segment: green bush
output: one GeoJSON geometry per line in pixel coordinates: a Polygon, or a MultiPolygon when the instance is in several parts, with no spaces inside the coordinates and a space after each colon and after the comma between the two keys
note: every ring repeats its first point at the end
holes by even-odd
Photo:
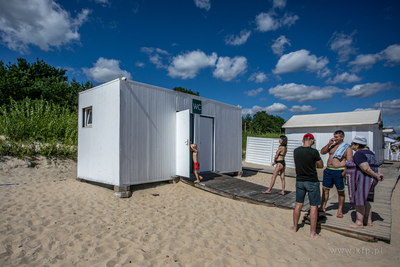
{"type": "Polygon", "coordinates": [[[67,108],[56,105],[51,102],[44,100],[32,100],[26,97],[24,100],[18,101],[11,100],[9,105],[5,105],[0,108],[0,134],[5,136],[7,139],[0,142],[0,154],[5,155],[13,155],[21,157],[30,156],[36,153],[48,156],[62,155],[74,158],[76,155],[77,137],[78,133],[77,120],[77,113],[71,111],[67,108]]]}

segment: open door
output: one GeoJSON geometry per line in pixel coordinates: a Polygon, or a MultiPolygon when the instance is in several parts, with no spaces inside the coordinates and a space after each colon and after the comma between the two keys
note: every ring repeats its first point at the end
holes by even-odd
{"type": "Polygon", "coordinates": [[[184,177],[190,177],[190,140],[189,142],[190,134],[190,114],[189,110],[185,110],[176,113],[176,175],[184,177]]]}

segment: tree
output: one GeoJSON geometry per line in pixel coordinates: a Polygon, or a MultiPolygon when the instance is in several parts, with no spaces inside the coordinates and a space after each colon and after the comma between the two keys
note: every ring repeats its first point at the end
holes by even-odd
{"type": "Polygon", "coordinates": [[[185,93],[199,96],[199,92],[194,92],[190,89],[186,89],[182,87],[176,87],[172,89],[175,91],[177,91],[185,93]]]}
{"type": "Polygon", "coordinates": [[[3,61],[0,61],[0,106],[10,103],[10,98],[19,101],[24,99],[27,97],[33,100],[42,98],[51,101],[56,104],[66,106],[71,109],[76,109],[78,101],[78,93],[94,86],[92,83],[88,82],[84,84],[76,83],[75,77],[70,84],[66,75],[66,70],[53,67],[47,64],[42,60],[31,63],[28,63],[24,58],[18,58],[17,63],[4,65],[3,61]]]}
{"type": "Polygon", "coordinates": [[[246,131],[250,130],[251,123],[252,121],[252,117],[248,114],[247,113],[246,117],[242,117],[242,131],[248,132],[246,131]]]}
{"type": "Polygon", "coordinates": [[[249,130],[260,134],[265,133],[272,132],[279,133],[283,132],[283,131],[282,127],[285,122],[285,120],[281,117],[267,114],[266,111],[260,111],[255,114],[254,114],[252,119],[248,114],[245,118],[242,119],[242,125],[243,127],[243,123],[247,123],[250,125],[249,130]]]}

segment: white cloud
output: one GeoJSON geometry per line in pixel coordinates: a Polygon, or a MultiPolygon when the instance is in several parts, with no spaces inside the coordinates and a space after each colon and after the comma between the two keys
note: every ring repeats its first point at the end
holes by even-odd
{"type": "Polygon", "coordinates": [[[155,65],[157,69],[162,68],[167,68],[167,66],[164,66],[162,63],[162,57],[158,54],[154,54],[156,55],[149,55],[149,61],[155,65]]]}
{"type": "Polygon", "coordinates": [[[340,62],[344,62],[348,60],[350,54],[356,54],[357,49],[353,47],[353,36],[356,32],[355,30],[352,34],[348,35],[341,33],[339,33],[335,32],[332,36],[328,43],[329,44],[330,42],[330,49],[333,51],[338,53],[338,61],[340,62]]]}
{"type": "Polygon", "coordinates": [[[265,111],[269,114],[282,114],[287,110],[287,106],[283,104],[279,103],[275,103],[272,105],[264,108],[259,106],[254,106],[250,109],[242,109],[242,116],[250,115],[254,115],[256,113],[260,111],[265,111]]]}
{"type": "MultiPolygon", "coordinates": [[[[385,116],[389,116],[387,117],[394,116],[400,114],[400,99],[397,99],[393,100],[389,100],[378,103],[376,103],[372,106],[379,109],[382,102],[382,114],[385,116]]],[[[399,135],[400,131],[397,132],[399,135]]]]}
{"type": "Polygon", "coordinates": [[[327,100],[332,98],[333,94],[343,92],[343,90],[333,86],[322,87],[316,86],[307,86],[302,84],[288,83],[290,84],[279,85],[275,87],[269,89],[269,93],[280,99],[290,101],[294,101],[303,102],[319,100],[327,100]]]}
{"type": "Polygon", "coordinates": [[[358,108],[354,110],[354,112],[363,111],[368,111],[377,110],[374,108],[358,108]]]}
{"type": "Polygon", "coordinates": [[[278,55],[281,56],[282,56],[283,52],[285,48],[284,45],[287,44],[290,46],[291,46],[290,40],[288,39],[283,35],[281,35],[278,39],[274,40],[273,39],[274,43],[271,47],[273,51],[273,53],[278,55]]]}
{"type": "Polygon", "coordinates": [[[221,79],[225,81],[230,81],[234,79],[239,75],[245,73],[247,68],[247,60],[245,57],[241,56],[237,56],[233,58],[227,57],[219,57],[218,61],[216,65],[216,69],[213,71],[213,75],[216,79],[217,78],[221,79]]]}
{"type": "Polygon", "coordinates": [[[352,71],[357,72],[361,71],[363,69],[370,69],[380,58],[378,54],[369,54],[367,55],[358,55],[354,61],[349,62],[348,67],[353,66],[352,71]]]}
{"type": "Polygon", "coordinates": [[[281,19],[275,18],[275,14],[273,12],[267,13],[263,13],[263,12],[256,16],[256,17],[255,21],[257,25],[257,30],[262,31],[260,32],[272,31],[276,30],[281,27],[287,26],[289,27],[295,23],[299,18],[297,15],[290,15],[286,13],[281,19]]]}
{"type": "Polygon", "coordinates": [[[359,72],[363,69],[369,69],[377,62],[381,60],[386,60],[385,66],[394,66],[399,63],[400,63],[400,45],[396,44],[388,46],[385,50],[383,50],[376,54],[358,55],[354,61],[349,62],[348,66],[353,66],[352,70],[355,72],[359,72]]]}
{"type": "Polygon", "coordinates": [[[29,53],[29,45],[37,45],[41,50],[48,51],[54,47],[59,48],[74,42],[79,42],[80,38],[78,31],[79,27],[87,20],[90,10],[84,9],[73,19],[69,12],[61,8],[61,6],[52,0],[36,0],[32,1],[15,0],[11,1],[0,1],[0,32],[1,42],[10,49],[22,53],[29,53]]]}
{"type": "Polygon", "coordinates": [[[211,7],[211,5],[210,0],[194,0],[195,3],[198,8],[202,8],[207,10],[208,11],[211,7]]]}
{"type": "Polygon", "coordinates": [[[347,72],[343,72],[345,73],[338,74],[335,76],[333,80],[330,78],[325,82],[329,84],[344,83],[348,83],[359,82],[362,78],[357,76],[356,74],[350,74],[347,72]]]}
{"type": "Polygon", "coordinates": [[[271,0],[269,1],[273,2],[273,8],[278,8],[283,9],[286,5],[286,0],[271,0]]]}
{"type": "Polygon", "coordinates": [[[149,61],[155,65],[156,65],[156,68],[165,68],[165,69],[169,66],[163,65],[162,61],[164,59],[159,55],[161,54],[165,55],[169,55],[171,54],[164,50],[159,48],[147,47],[141,47],[141,52],[146,53],[149,57],[149,61]]]}
{"type": "Polygon", "coordinates": [[[251,35],[251,31],[249,30],[243,30],[240,32],[240,36],[229,35],[225,37],[225,43],[231,45],[241,45],[245,43],[250,36],[251,35]]]}
{"type": "Polygon", "coordinates": [[[283,55],[278,61],[274,70],[272,70],[274,74],[282,74],[292,72],[296,72],[305,70],[310,72],[323,71],[321,70],[327,71],[326,65],[330,62],[326,57],[320,57],[318,58],[314,55],[310,55],[310,51],[303,49],[283,55]]]}
{"type": "Polygon", "coordinates": [[[109,1],[110,0],[94,0],[95,3],[103,4],[101,5],[104,6],[111,5],[109,1]]]}
{"type": "Polygon", "coordinates": [[[297,105],[293,105],[291,109],[289,109],[290,112],[295,113],[301,113],[299,114],[307,113],[311,112],[316,110],[317,109],[309,105],[305,105],[301,106],[297,105]]]}
{"type": "Polygon", "coordinates": [[[386,64],[390,64],[392,66],[396,64],[400,63],[400,45],[396,44],[389,46],[384,50],[379,53],[379,55],[381,56],[381,60],[382,59],[388,60],[386,64]]]}
{"type": "Polygon", "coordinates": [[[251,75],[248,79],[248,81],[255,81],[256,83],[260,83],[264,82],[268,79],[266,75],[262,72],[258,72],[251,74],[251,75]]]}
{"type": "Polygon", "coordinates": [[[384,83],[382,84],[378,82],[374,83],[358,84],[351,89],[347,89],[344,91],[346,95],[346,97],[358,97],[362,98],[370,96],[375,94],[380,91],[385,90],[387,90],[391,88],[391,83],[384,83]]]}
{"type": "Polygon", "coordinates": [[[143,68],[144,66],[145,68],[145,63],[141,62],[139,62],[139,61],[135,63],[135,66],[143,68]]]}
{"type": "Polygon", "coordinates": [[[217,59],[217,54],[214,52],[208,56],[203,52],[199,50],[195,51],[191,51],[177,56],[172,59],[172,62],[168,68],[168,75],[174,78],[179,77],[183,79],[194,78],[198,74],[201,69],[209,67],[214,67],[217,59]]]}
{"type": "Polygon", "coordinates": [[[263,88],[259,87],[261,88],[259,88],[255,90],[246,91],[243,93],[249,96],[255,96],[262,92],[263,92],[263,88]]]}
{"type": "Polygon", "coordinates": [[[83,71],[89,79],[93,80],[96,82],[103,83],[121,77],[125,77],[129,79],[133,78],[128,71],[122,70],[119,68],[120,62],[119,60],[111,59],[106,59],[101,57],[94,63],[92,68],[82,68],[83,71]]]}

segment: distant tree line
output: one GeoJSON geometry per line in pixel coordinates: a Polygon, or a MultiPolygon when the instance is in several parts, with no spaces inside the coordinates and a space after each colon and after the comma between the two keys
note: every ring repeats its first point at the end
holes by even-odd
{"type": "Polygon", "coordinates": [[[260,135],[267,133],[284,133],[284,129],[282,127],[286,121],[282,117],[275,115],[271,115],[264,111],[260,111],[253,115],[254,116],[247,115],[244,117],[242,117],[242,131],[246,133],[252,133],[260,135]]]}
{"type": "Polygon", "coordinates": [[[16,63],[10,63],[5,65],[0,59],[0,106],[10,103],[10,98],[16,101],[19,101],[28,98],[32,100],[39,99],[43,99],[51,102],[57,105],[67,107],[72,110],[76,110],[78,103],[78,92],[94,87],[92,82],[78,83],[74,77],[70,83],[68,80],[68,76],[66,76],[66,70],[53,67],[47,64],[42,60],[37,59],[37,61],[29,64],[26,59],[18,58],[16,63]]]}
{"type": "Polygon", "coordinates": [[[199,96],[199,92],[194,92],[190,89],[188,89],[181,87],[176,87],[172,89],[175,91],[177,91],[185,93],[194,95],[199,96]]]}

